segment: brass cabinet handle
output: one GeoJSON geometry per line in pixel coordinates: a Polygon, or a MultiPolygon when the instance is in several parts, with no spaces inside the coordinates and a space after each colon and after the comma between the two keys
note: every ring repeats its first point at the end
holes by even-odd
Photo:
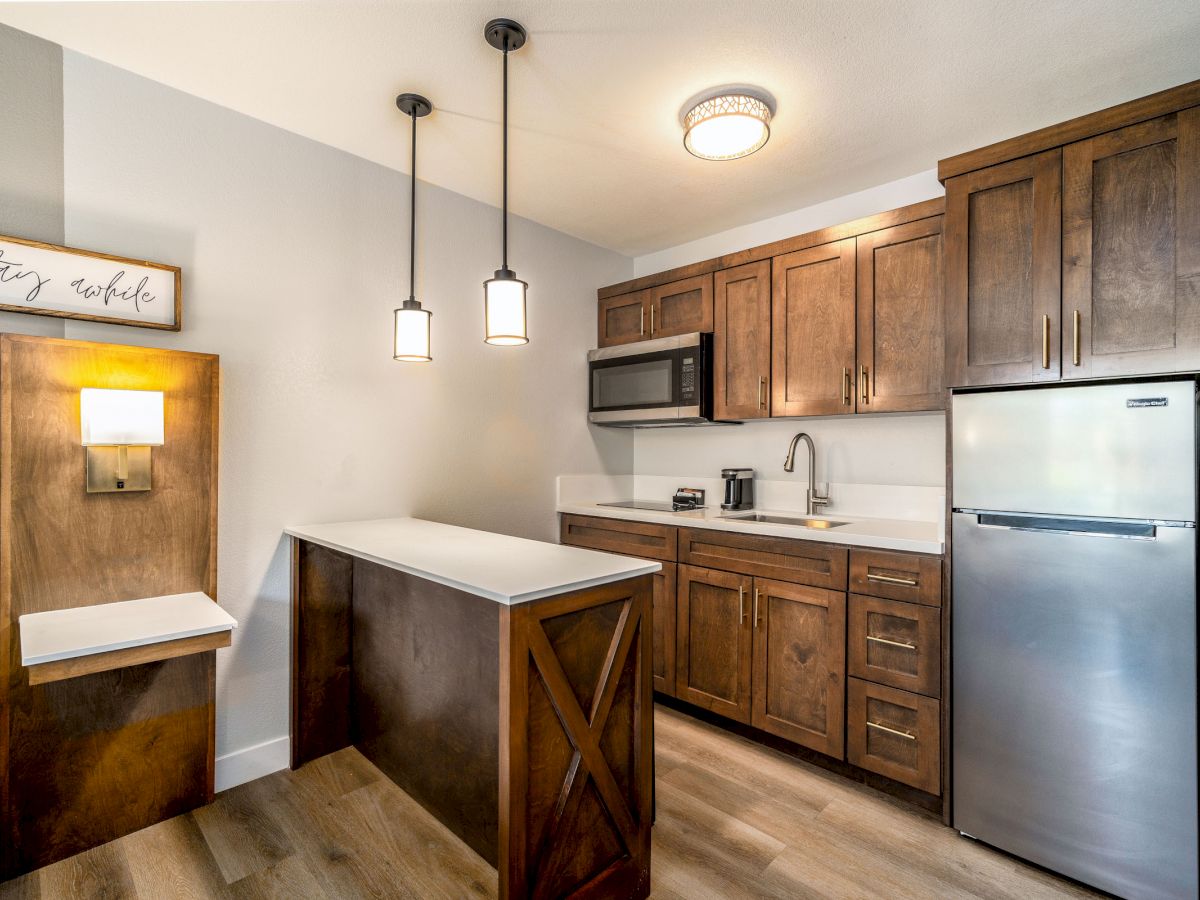
{"type": "Polygon", "coordinates": [[[738,590],[739,598],[739,625],[744,624],[745,615],[744,592],[744,585],[739,584],[738,590]]]}
{"type": "Polygon", "coordinates": [[[860,365],[860,402],[865,405],[869,404],[869,368],[864,365],[860,365]]]}
{"type": "Polygon", "coordinates": [[[1050,315],[1042,315],[1042,369],[1050,369],[1050,315]]]}
{"type": "Polygon", "coordinates": [[[891,576],[868,573],[866,576],[866,581],[907,586],[917,586],[919,582],[915,579],[909,579],[891,576]]]}
{"type": "Polygon", "coordinates": [[[757,629],[759,622],[759,590],[756,586],[754,590],[753,622],[754,628],[757,629]]]}
{"type": "Polygon", "coordinates": [[[639,326],[639,334],[640,336],[645,334],[645,308],[643,305],[640,309],[639,326]]]}
{"type": "Polygon", "coordinates": [[[896,641],[872,635],[867,635],[866,640],[868,641],[911,650],[917,650],[916,644],[896,641]]]}
{"type": "Polygon", "coordinates": [[[849,368],[843,368],[843,405],[849,406],[851,403],[851,373],[849,368]]]}
{"type": "Polygon", "coordinates": [[[866,724],[868,728],[872,728],[912,741],[916,741],[916,736],[907,732],[891,728],[887,726],[867,720],[866,724]]]}
{"type": "Polygon", "coordinates": [[[767,380],[766,376],[760,376],[759,381],[759,405],[760,409],[766,409],[766,386],[767,380]]]}
{"type": "Polygon", "coordinates": [[[1073,313],[1073,363],[1076,367],[1081,365],[1081,312],[1077,308],[1073,313]]]}
{"type": "Polygon", "coordinates": [[[655,332],[655,306],[651,304],[650,311],[650,331],[652,337],[655,332]]]}

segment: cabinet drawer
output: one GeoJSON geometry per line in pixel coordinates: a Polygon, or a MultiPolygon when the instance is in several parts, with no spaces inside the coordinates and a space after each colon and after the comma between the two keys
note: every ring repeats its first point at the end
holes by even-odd
{"type": "Polygon", "coordinates": [[[849,554],[849,590],[855,593],[934,606],[941,606],[942,582],[942,561],[940,557],[882,551],[854,549],[849,554]]]}
{"type": "Polygon", "coordinates": [[[677,556],[676,527],[598,517],[562,514],[560,525],[560,543],[626,555],[664,561],[675,561],[677,556]]]}
{"type": "Polygon", "coordinates": [[[679,536],[679,560],[688,564],[836,590],[845,590],[847,581],[847,550],[837,546],[807,541],[723,532],[704,529],[681,528],[679,536]]]}
{"type": "Polygon", "coordinates": [[[940,703],[933,699],[893,688],[870,683],[857,678],[850,678],[848,682],[847,705],[847,758],[850,763],[935,795],[940,795],[940,703]]]}
{"type": "Polygon", "coordinates": [[[849,601],[848,638],[848,668],[851,676],[936,698],[940,695],[941,647],[941,613],[937,608],[860,595],[852,594],[849,601]]]}

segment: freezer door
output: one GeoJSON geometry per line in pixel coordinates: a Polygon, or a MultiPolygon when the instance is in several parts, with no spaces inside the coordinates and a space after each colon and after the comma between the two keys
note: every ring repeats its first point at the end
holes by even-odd
{"type": "Polygon", "coordinates": [[[1192,381],[1139,384],[1112,384],[955,395],[952,406],[953,506],[957,509],[987,510],[1168,521],[1196,522],[1196,385],[1192,381]]]}
{"type": "MultiPolygon", "coordinates": [[[[1152,538],[1139,538],[1127,522],[1113,528],[1123,536],[1069,533],[1070,522],[1056,521],[1061,533],[1026,530],[1013,517],[989,519],[1007,524],[980,525],[976,515],[953,515],[953,827],[1024,858],[1126,898],[1197,897],[1197,803],[1196,530],[1190,527],[1156,527],[1152,538]]],[[[1078,528],[1099,528],[1096,522],[1082,522],[1078,528]]]]}

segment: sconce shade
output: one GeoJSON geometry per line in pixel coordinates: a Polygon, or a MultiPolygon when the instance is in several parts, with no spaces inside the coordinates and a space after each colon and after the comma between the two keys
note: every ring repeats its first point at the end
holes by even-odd
{"type": "Polygon", "coordinates": [[[402,361],[416,361],[427,362],[432,360],[430,345],[431,312],[421,308],[419,303],[413,302],[411,307],[408,301],[405,306],[394,311],[394,359],[402,361]]]}
{"type": "Polygon", "coordinates": [[[526,311],[526,299],[527,283],[516,278],[512,270],[496,270],[495,277],[484,282],[485,302],[485,342],[493,345],[510,346],[528,343],[526,311]]]}
{"type": "Polygon", "coordinates": [[[106,446],[119,445],[142,446],[161,446],[164,442],[163,391],[82,388],[80,394],[82,446],[106,446]]]}

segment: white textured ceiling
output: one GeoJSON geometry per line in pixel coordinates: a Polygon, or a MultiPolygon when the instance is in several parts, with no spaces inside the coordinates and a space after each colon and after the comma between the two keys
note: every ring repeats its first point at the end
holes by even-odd
{"type": "Polygon", "coordinates": [[[420,176],[434,183],[496,205],[499,198],[500,55],[481,38],[484,21],[501,14],[516,18],[530,30],[529,44],[511,58],[511,209],[516,213],[629,255],[639,255],[930,168],[939,158],[1200,77],[1200,3],[1195,0],[905,0],[605,0],[510,0],[506,2],[397,2],[0,3],[1,21],[193,94],[399,170],[408,171],[408,126],[392,104],[396,93],[410,89],[430,96],[437,112],[421,123],[420,176]],[[683,150],[678,118],[682,102],[706,87],[729,83],[760,85],[777,96],[778,110],[769,144],[757,154],[731,163],[694,160],[683,150]]]}

